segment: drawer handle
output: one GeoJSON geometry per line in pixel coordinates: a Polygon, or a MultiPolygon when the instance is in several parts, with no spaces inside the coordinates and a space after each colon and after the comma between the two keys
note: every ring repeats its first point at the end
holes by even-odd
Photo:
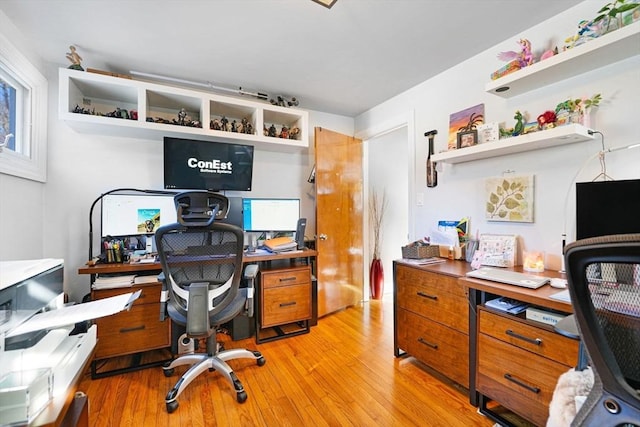
{"type": "Polygon", "coordinates": [[[509,329],[505,331],[506,334],[518,339],[523,340],[530,343],[538,346],[542,344],[542,340],[538,338],[532,339],[516,333],[509,329]]]}
{"type": "Polygon", "coordinates": [[[418,342],[419,342],[425,345],[434,349],[438,349],[438,345],[436,344],[430,343],[422,338],[421,336],[419,339],[418,337],[418,342]]]}
{"type": "Polygon", "coordinates": [[[132,332],[145,329],[145,325],[141,325],[139,326],[128,328],[124,328],[120,329],[120,333],[125,333],[132,332]]]}
{"type": "Polygon", "coordinates": [[[537,394],[540,392],[540,388],[528,385],[521,381],[516,379],[510,374],[506,373],[505,375],[504,373],[504,378],[516,384],[517,385],[522,387],[532,392],[537,394]]]}
{"type": "Polygon", "coordinates": [[[436,300],[438,299],[437,295],[433,295],[427,294],[423,292],[417,292],[417,295],[421,297],[427,298],[435,301],[436,300]]]}
{"type": "Polygon", "coordinates": [[[280,278],[279,280],[280,282],[295,281],[296,279],[296,277],[294,276],[290,277],[280,278]]]}
{"type": "Polygon", "coordinates": [[[290,302],[282,303],[279,304],[280,307],[284,307],[296,305],[296,302],[294,301],[290,302]]]}

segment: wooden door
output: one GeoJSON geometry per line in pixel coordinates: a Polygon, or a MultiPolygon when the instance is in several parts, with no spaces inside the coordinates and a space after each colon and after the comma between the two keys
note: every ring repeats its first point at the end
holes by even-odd
{"type": "Polygon", "coordinates": [[[363,200],[362,141],[351,136],[343,135],[326,129],[315,127],[316,184],[316,204],[318,299],[318,317],[322,316],[356,304],[363,299],[363,200]]]}

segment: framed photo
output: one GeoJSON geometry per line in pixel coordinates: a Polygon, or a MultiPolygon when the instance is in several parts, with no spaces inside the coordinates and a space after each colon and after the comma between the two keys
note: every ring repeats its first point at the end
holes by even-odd
{"type": "Polygon", "coordinates": [[[474,129],[470,131],[459,132],[457,135],[457,141],[456,148],[458,149],[475,145],[478,143],[478,134],[477,129],[474,129]]]}
{"type": "Polygon", "coordinates": [[[489,178],[485,179],[485,219],[488,221],[496,221],[519,222],[533,223],[534,203],[534,175],[521,175],[523,176],[497,177],[489,178]]]}

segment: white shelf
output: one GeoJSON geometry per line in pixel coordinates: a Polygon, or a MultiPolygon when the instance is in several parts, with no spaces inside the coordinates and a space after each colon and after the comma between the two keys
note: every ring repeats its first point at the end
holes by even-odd
{"type": "Polygon", "coordinates": [[[571,124],[519,136],[502,139],[492,142],[485,143],[435,154],[431,156],[432,161],[454,164],[524,152],[591,140],[594,138],[588,133],[589,129],[581,125],[575,124],[571,124]]]}
{"type": "Polygon", "coordinates": [[[640,22],[636,22],[554,56],[487,83],[485,91],[506,98],[510,98],[577,75],[600,68],[605,66],[640,54],[640,22]]]}
{"type": "Polygon", "coordinates": [[[74,129],[83,132],[163,140],[163,136],[211,139],[249,144],[263,149],[275,151],[294,151],[309,147],[308,112],[245,99],[220,95],[142,81],[68,69],[59,69],[59,118],[68,122],[74,129]],[[253,133],[241,133],[210,129],[210,122],[223,116],[238,123],[245,119],[252,125],[253,133]],[[138,111],[137,120],[73,112],[76,106],[103,114],[113,111],[117,108],[138,111]],[[278,135],[283,126],[300,129],[296,140],[265,136],[262,129],[275,125],[278,135]],[[171,121],[177,119],[178,112],[183,107],[191,120],[200,121],[200,127],[155,122],[159,118],[171,121]]]}

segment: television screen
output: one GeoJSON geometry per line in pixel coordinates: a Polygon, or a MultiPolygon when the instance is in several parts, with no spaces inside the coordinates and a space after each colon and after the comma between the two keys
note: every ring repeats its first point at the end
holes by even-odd
{"type": "Polygon", "coordinates": [[[160,195],[142,194],[138,195],[108,194],[102,198],[101,229],[101,237],[112,236],[132,236],[146,234],[153,234],[160,226],[177,222],[177,216],[173,195],[160,195]]]}
{"type": "Polygon", "coordinates": [[[634,180],[602,181],[580,183],[576,183],[576,238],[581,239],[616,234],[640,233],[640,221],[637,216],[640,211],[640,179],[634,180]]]}
{"type": "Polygon", "coordinates": [[[193,189],[217,191],[229,190],[242,191],[250,191],[252,183],[253,155],[254,146],[227,143],[164,137],[164,188],[169,189],[193,189]]]}
{"type": "Polygon", "coordinates": [[[296,231],[297,226],[297,222],[300,216],[300,199],[278,199],[256,198],[243,198],[243,227],[244,231],[255,232],[283,232],[296,231]]]}

